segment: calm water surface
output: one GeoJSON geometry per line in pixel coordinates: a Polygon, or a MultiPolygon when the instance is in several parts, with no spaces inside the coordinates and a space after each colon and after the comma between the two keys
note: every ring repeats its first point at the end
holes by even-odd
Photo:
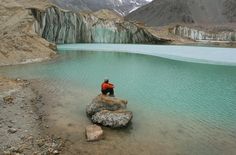
{"type": "Polygon", "coordinates": [[[71,148],[67,150],[70,154],[91,154],[95,152],[98,154],[119,154],[160,154],[213,155],[231,155],[236,154],[236,66],[230,66],[214,65],[193,63],[166,59],[147,55],[110,52],[72,51],[61,51],[58,58],[49,62],[0,68],[0,74],[7,76],[38,80],[42,88],[41,92],[49,95],[47,99],[50,103],[51,109],[49,107],[52,130],[67,137],[71,143],[71,148]],[[109,77],[116,87],[116,96],[129,100],[128,109],[134,112],[134,117],[131,125],[128,129],[120,130],[115,130],[105,129],[106,139],[100,142],[91,144],[84,141],[84,127],[90,123],[85,114],[85,107],[99,92],[101,83],[104,77],[109,77]]]}

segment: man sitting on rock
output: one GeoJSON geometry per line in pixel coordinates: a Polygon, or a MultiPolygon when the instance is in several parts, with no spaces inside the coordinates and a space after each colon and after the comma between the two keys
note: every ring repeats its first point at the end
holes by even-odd
{"type": "Polygon", "coordinates": [[[109,96],[114,97],[114,88],[113,90],[114,86],[112,83],[109,83],[109,79],[105,78],[105,79],[101,86],[101,91],[103,95],[107,95],[109,92],[109,96]]]}

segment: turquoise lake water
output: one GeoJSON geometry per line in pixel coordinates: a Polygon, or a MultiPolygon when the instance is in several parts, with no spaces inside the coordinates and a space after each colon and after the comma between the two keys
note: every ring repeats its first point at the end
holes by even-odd
{"type": "MultiPolygon", "coordinates": [[[[74,138],[73,144],[80,152],[90,154],[89,151],[83,152],[84,148],[88,147],[91,151],[102,149],[104,151],[97,154],[108,154],[109,151],[113,151],[113,154],[155,154],[218,155],[229,155],[236,154],[236,67],[232,63],[223,65],[198,63],[193,63],[162,58],[154,56],[140,54],[107,51],[108,52],[78,51],[74,50],[66,51],[64,45],[57,59],[47,62],[16,66],[4,67],[0,68],[0,74],[5,76],[26,78],[39,80],[47,93],[57,96],[51,98],[52,104],[61,106],[52,106],[52,118],[55,122],[55,126],[74,138]],[[128,109],[134,112],[134,117],[131,126],[123,131],[106,129],[109,137],[105,140],[91,146],[83,141],[83,130],[78,127],[85,127],[89,122],[85,114],[85,107],[96,95],[100,93],[100,85],[104,77],[109,77],[111,82],[115,84],[115,90],[116,96],[129,100],[128,109]],[[72,123],[74,126],[65,127],[66,125],[72,123]]],[[[166,51],[171,53],[174,47],[162,46],[166,51]]],[[[200,49],[206,52],[213,49],[203,47],[200,49]]],[[[193,49],[197,51],[196,47],[187,47],[187,50],[193,49]]],[[[228,50],[221,47],[221,51],[228,50]]],[[[114,45],[115,51],[119,48],[114,45]]],[[[223,57],[220,63],[223,64],[223,57]]],[[[154,47],[158,50],[158,45],[154,47]]],[[[182,47],[184,51],[186,47],[182,47]]],[[[76,150],[72,153],[76,154],[76,150]]]]}

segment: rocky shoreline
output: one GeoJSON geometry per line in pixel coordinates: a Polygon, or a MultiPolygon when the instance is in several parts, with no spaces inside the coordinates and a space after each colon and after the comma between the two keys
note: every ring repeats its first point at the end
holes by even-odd
{"type": "Polygon", "coordinates": [[[64,145],[62,138],[52,135],[47,134],[47,123],[45,117],[47,116],[42,109],[44,105],[43,96],[39,94],[37,90],[33,88],[30,81],[18,79],[14,79],[14,80],[3,77],[0,77],[0,115],[0,154],[7,155],[16,154],[20,155],[27,154],[33,154],[37,155],[48,154],[58,154],[61,152],[64,145]]]}
{"type": "MultiPolygon", "coordinates": [[[[79,146],[79,152],[87,152],[89,147],[96,145],[97,146],[106,143],[111,147],[116,144],[109,144],[112,136],[117,136],[116,133],[120,128],[120,127],[127,126],[132,118],[132,113],[130,114],[128,122],[126,119],[126,110],[122,108],[126,108],[127,101],[109,97],[103,99],[113,102],[103,108],[110,107],[110,110],[114,110],[115,118],[117,118],[111,121],[116,129],[109,129],[106,127],[102,127],[102,131],[98,131],[101,136],[95,138],[106,139],[95,143],[90,143],[93,139],[87,142],[84,133],[85,126],[72,121],[70,124],[67,120],[65,125],[59,126],[55,125],[55,119],[64,120],[57,117],[51,117],[53,112],[58,111],[53,107],[58,106],[60,109],[60,103],[54,103],[59,99],[56,94],[46,95],[49,90],[43,85],[48,82],[46,81],[31,80],[11,79],[0,76],[0,129],[0,155],[29,155],[33,154],[38,155],[63,154],[68,154],[68,152],[76,153],[79,146]],[[76,135],[79,141],[75,146],[75,139],[71,136],[76,135]],[[123,110],[122,116],[115,115],[121,110],[123,110]],[[117,126],[117,120],[121,124],[117,126]],[[50,101],[49,98],[56,98],[50,101]],[[69,133],[71,129],[73,132],[69,133]],[[66,129],[66,131],[62,130],[66,129]]],[[[92,130],[92,134],[90,138],[94,136],[93,132],[94,128],[86,130],[92,130]]],[[[127,128],[122,129],[120,132],[126,132],[127,128]]],[[[87,125],[89,125],[91,121],[87,120],[87,125]]],[[[93,147],[90,153],[95,151],[93,147]]],[[[104,120],[109,122],[111,120],[104,120]]],[[[104,113],[104,110],[100,111],[104,113]]]]}

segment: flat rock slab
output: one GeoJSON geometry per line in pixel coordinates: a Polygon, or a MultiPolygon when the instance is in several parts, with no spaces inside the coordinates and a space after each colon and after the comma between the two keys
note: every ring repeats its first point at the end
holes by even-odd
{"type": "Polygon", "coordinates": [[[105,95],[98,95],[97,97],[93,99],[93,101],[89,104],[87,105],[86,110],[87,115],[91,117],[93,115],[96,113],[101,111],[104,110],[117,111],[115,110],[125,109],[127,105],[128,102],[125,100],[119,99],[114,97],[110,97],[105,95]]]}
{"type": "Polygon", "coordinates": [[[86,127],[86,135],[87,141],[91,142],[96,141],[98,141],[102,139],[103,137],[103,131],[101,127],[97,125],[90,125],[86,127]]]}
{"type": "Polygon", "coordinates": [[[93,123],[101,124],[101,125],[110,127],[115,128],[119,128],[127,126],[131,120],[133,116],[132,112],[124,110],[111,111],[107,110],[103,110],[93,115],[91,119],[93,123]]]}

